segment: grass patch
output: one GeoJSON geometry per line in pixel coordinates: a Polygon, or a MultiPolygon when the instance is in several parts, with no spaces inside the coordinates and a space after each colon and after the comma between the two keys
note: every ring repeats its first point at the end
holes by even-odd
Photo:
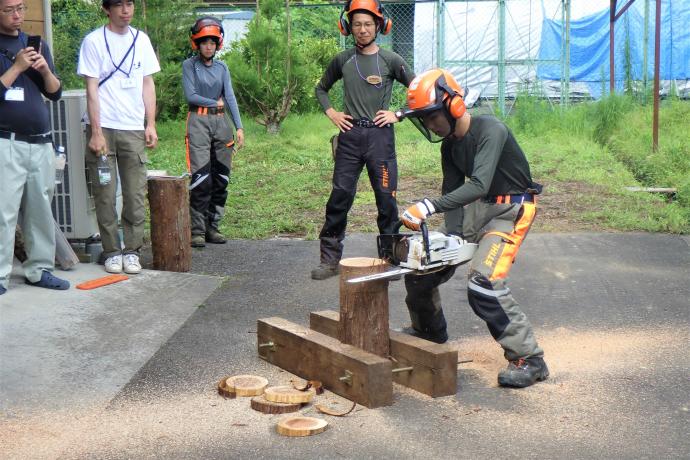
{"type": "MultiPolygon", "coordinates": [[[[534,98],[517,101],[515,115],[508,120],[530,161],[534,178],[546,185],[541,214],[534,227],[542,231],[598,230],[603,231],[654,231],[690,234],[690,138],[685,129],[689,124],[690,104],[680,101],[670,101],[663,106],[659,152],[651,154],[651,109],[623,101],[580,104],[563,111],[534,98]],[[679,188],[678,200],[671,202],[659,195],[626,192],[624,187],[636,185],[674,186],[679,188]]],[[[323,114],[289,115],[278,136],[267,135],[263,127],[245,119],[246,147],[234,156],[226,213],[221,225],[222,232],[231,238],[263,239],[278,236],[316,238],[323,223],[326,202],[331,189],[332,163],[329,139],[337,130],[323,114]]],[[[396,125],[396,143],[399,173],[398,201],[401,209],[424,196],[439,196],[441,183],[439,144],[428,143],[409,122],[396,125]]],[[[186,172],[184,140],[185,121],[170,121],[158,124],[160,145],[151,155],[151,169],[165,169],[172,175],[186,172]]],[[[348,231],[376,232],[375,197],[363,170],[357,195],[348,219],[348,231]]]]}

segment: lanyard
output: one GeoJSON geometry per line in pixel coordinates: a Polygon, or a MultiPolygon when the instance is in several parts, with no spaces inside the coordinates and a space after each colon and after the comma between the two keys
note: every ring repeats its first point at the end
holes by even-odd
{"type": "Polygon", "coordinates": [[[139,34],[139,30],[138,29],[136,35],[133,33],[131,28],[128,28],[130,33],[133,37],[133,41],[125,54],[119,64],[116,65],[113,59],[107,39],[106,34],[106,25],[103,28],[103,34],[106,47],[108,53],[110,58],[111,62],[115,68],[111,75],[118,71],[122,72],[127,78],[129,78],[133,65],[135,59],[135,55],[136,51],[135,44],[139,34]],[[132,57],[129,69],[126,73],[122,68],[121,68],[130,53],[132,51],[132,57]]]}

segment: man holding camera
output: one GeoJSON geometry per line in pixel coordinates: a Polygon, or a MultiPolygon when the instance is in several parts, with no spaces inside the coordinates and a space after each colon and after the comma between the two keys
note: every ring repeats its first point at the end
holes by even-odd
{"type": "Polygon", "coordinates": [[[53,276],[55,251],[55,230],[51,207],[55,177],[54,168],[55,156],[53,148],[49,113],[41,95],[56,102],[61,96],[61,84],[55,73],[49,47],[37,37],[28,37],[21,29],[27,8],[23,0],[0,0],[0,249],[0,296],[6,292],[12,267],[15,230],[21,207],[22,211],[21,225],[25,238],[25,247],[28,258],[23,264],[27,284],[40,287],[63,290],[69,288],[69,282],[53,276]]]}

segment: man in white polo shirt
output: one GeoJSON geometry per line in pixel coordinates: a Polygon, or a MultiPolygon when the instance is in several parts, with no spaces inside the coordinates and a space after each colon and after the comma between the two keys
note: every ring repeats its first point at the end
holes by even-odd
{"type": "Polygon", "coordinates": [[[77,73],[85,78],[87,97],[86,162],[93,187],[97,217],[105,258],[105,267],[107,272],[135,274],[140,272],[139,252],[143,244],[145,215],[146,169],[147,158],[144,147],[154,148],[158,141],[155,125],[156,102],[154,81],[152,75],[161,69],[149,39],[145,33],[129,26],[134,14],[134,0],[102,0],[102,8],[109,20],[107,24],[89,33],[82,42],[77,73]],[[117,169],[121,183],[123,204],[121,216],[124,236],[124,250],[121,244],[118,232],[118,218],[116,209],[117,169]],[[99,182],[98,167],[100,156],[105,156],[113,178],[107,183],[99,182]]]}

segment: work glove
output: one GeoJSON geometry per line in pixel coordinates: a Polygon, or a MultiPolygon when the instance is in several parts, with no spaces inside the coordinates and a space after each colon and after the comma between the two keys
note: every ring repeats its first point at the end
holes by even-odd
{"type": "Polygon", "coordinates": [[[424,220],[430,216],[435,212],[435,208],[429,199],[426,198],[421,201],[408,208],[402,215],[401,219],[404,226],[415,231],[419,231],[424,220]]]}

